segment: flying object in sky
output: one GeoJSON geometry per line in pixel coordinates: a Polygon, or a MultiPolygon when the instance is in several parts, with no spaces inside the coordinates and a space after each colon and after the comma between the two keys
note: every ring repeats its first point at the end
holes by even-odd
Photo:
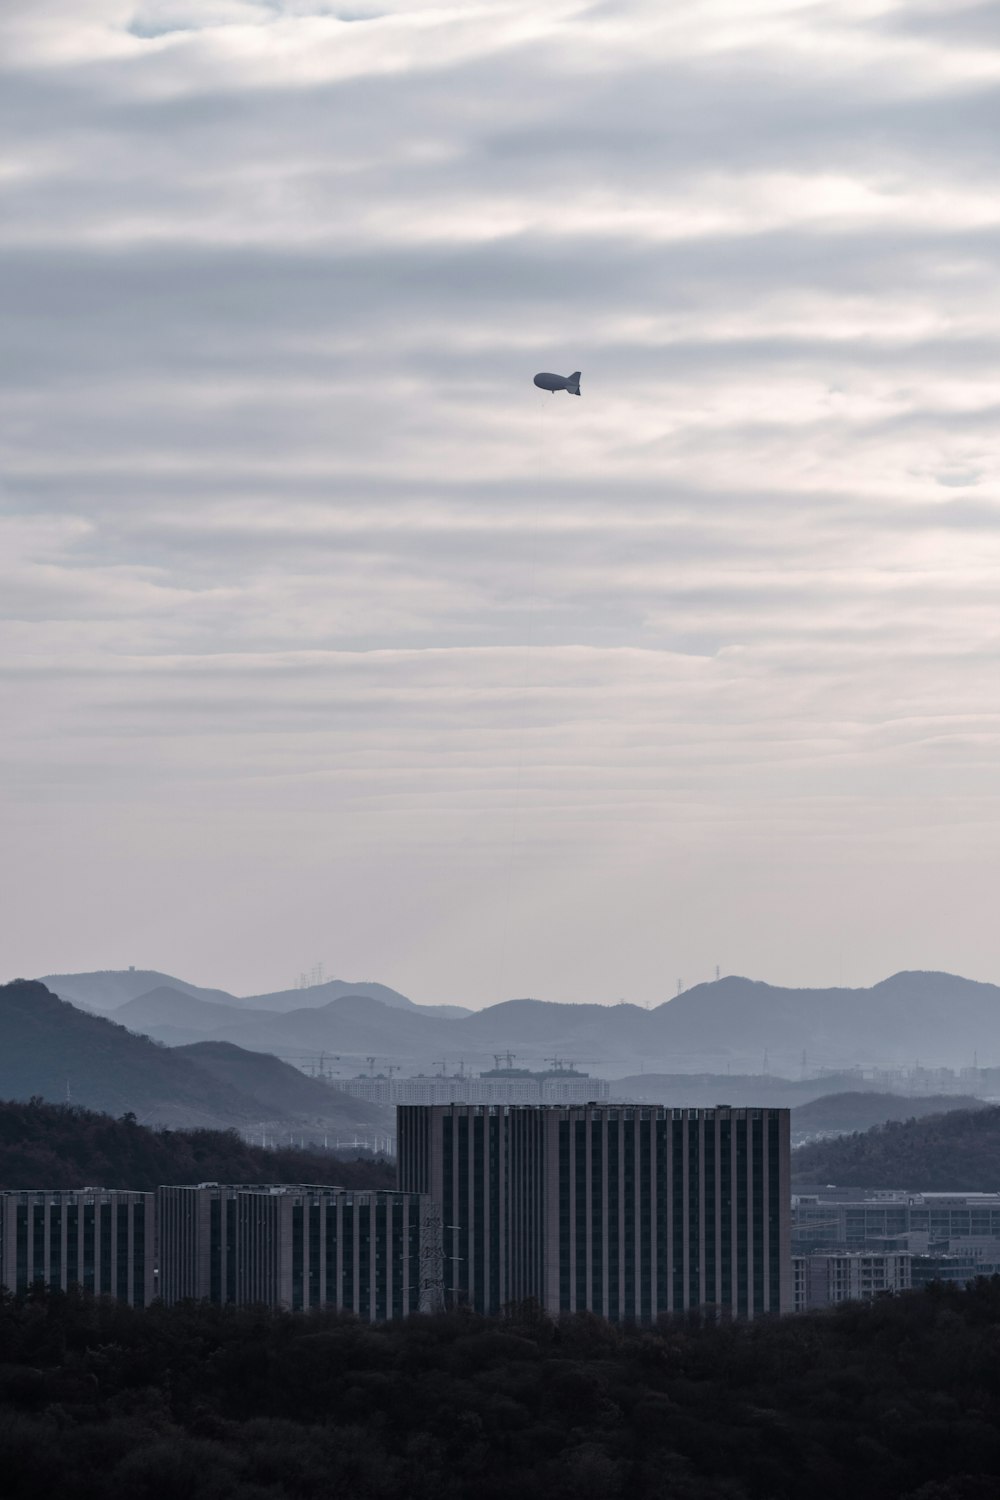
{"type": "Polygon", "coordinates": [[[581,372],[577,371],[566,377],[544,372],[535,375],[534,380],[535,386],[553,393],[562,390],[580,397],[580,384],[581,372]]]}

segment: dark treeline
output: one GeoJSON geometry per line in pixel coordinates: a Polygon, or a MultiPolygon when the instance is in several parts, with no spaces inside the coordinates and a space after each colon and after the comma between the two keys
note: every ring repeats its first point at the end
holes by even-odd
{"type": "Polygon", "coordinates": [[[797,1181],[874,1188],[906,1188],[917,1191],[996,1191],[1000,1182],[1000,1107],[956,1111],[922,1118],[887,1123],[864,1132],[818,1142],[798,1148],[792,1156],[793,1174],[797,1181]]]}
{"type": "Polygon", "coordinates": [[[256,1500],[512,1500],[844,1500],[992,1500],[1000,1490],[1000,1277],[962,1290],[948,1287],[781,1321],[721,1328],[674,1325],[653,1331],[623,1331],[588,1315],[552,1323],[525,1310],[501,1321],[456,1313],[370,1328],[334,1314],[297,1315],[190,1304],[138,1313],[116,1303],[42,1292],[0,1297],[0,1484],[6,1500],[256,1500]]]}
{"type": "Polygon", "coordinates": [[[288,1148],[268,1149],[247,1145],[234,1131],[152,1129],[138,1124],[130,1115],[120,1120],[81,1108],[33,1100],[0,1102],[0,1188],[74,1188],[89,1185],[149,1192],[162,1184],[179,1184],[209,1181],[232,1183],[308,1182],[358,1188],[394,1188],[395,1168],[381,1160],[346,1161],[331,1152],[288,1148]]]}

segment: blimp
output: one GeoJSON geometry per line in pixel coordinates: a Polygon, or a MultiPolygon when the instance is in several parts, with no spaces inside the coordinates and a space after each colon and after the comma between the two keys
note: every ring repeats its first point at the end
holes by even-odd
{"type": "Polygon", "coordinates": [[[580,397],[580,386],[581,372],[577,371],[568,376],[564,377],[557,374],[542,372],[534,375],[534,383],[536,387],[554,393],[561,390],[580,397]]]}

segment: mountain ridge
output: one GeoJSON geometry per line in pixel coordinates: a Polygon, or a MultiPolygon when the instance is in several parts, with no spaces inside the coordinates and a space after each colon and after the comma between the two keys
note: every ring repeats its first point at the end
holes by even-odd
{"type": "Polygon", "coordinates": [[[420,1005],[398,991],[375,981],[327,980],[308,987],[298,987],[241,997],[220,989],[206,988],[158,971],[131,968],[126,970],[102,970],[38,976],[38,980],[53,992],[83,1008],[108,1013],[161,988],[167,988],[192,997],[250,1011],[264,1010],[276,1013],[319,1006],[346,995],[363,995],[380,1001],[388,1007],[420,1012],[433,1017],[455,1019],[472,1013],[467,1007],[453,1005],[420,1005]]]}
{"type": "Polygon", "coordinates": [[[38,981],[16,980],[0,987],[0,1098],[25,1099],[38,1096],[53,1102],[68,1101],[115,1114],[134,1113],[139,1119],[163,1125],[218,1129],[270,1121],[301,1134],[305,1126],[326,1118],[328,1130],[356,1133],[377,1123],[372,1107],[310,1078],[272,1056],[259,1061],[251,1049],[232,1048],[225,1067],[207,1066],[205,1056],[186,1056],[182,1050],[166,1047],[108,1018],[87,1012],[54,995],[38,981]],[[260,1075],[263,1067],[274,1086],[277,1069],[282,1070],[285,1089],[302,1091],[301,1105],[281,1114],[246,1088],[246,1079],[260,1075]]]}
{"type": "MultiPolygon", "coordinates": [[[[250,999],[278,1001],[273,1011],[182,982],[152,985],[111,1014],[171,1045],[212,1038],[259,1051],[325,1052],[346,1059],[349,1067],[374,1054],[380,1061],[424,1070],[439,1065],[442,1058],[488,1068],[493,1055],[512,1051],[524,1065],[536,1066],[551,1056],[577,1060],[611,1077],[647,1069],[664,1072],[800,1073],[804,1054],[813,1068],[840,1070],[910,1066],[916,1061],[958,1068],[971,1063],[974,1055],[1000,1062],[1000,987],[940,971],[901,970],[869,987],[792,988],[732,975],[698,985],[650,1009],[631,1004],[555,1003],[523,996],[456,1017],[414,1005],[396,991],[367,982],[382,995],[355,994],[344,981],[330,981],[309,991],[285,991],[250,999]],[[291,1004],[309,994],[309,1003],[291,1004]]],[[[76,976],[76,993],[89,1003],[95,993],[76,976]]]]}

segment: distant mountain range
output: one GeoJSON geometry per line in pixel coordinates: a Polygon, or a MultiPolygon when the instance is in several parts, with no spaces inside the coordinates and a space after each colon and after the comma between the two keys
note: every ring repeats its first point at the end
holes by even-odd
{"type": "Polygon", "coordinates": [[[420,1006],[395,990],[376,982],[332,980],[304,988],[296,988],[239,998],[222,990],[205,988],[159,972],[131,968],[123,971],[100,971],[40,976],[40,982],[62,998],[84,1008],[104,1012],[116,1010],[128,1002],[161,989],[167,989],[210,1003],[218,1003],[238,1009],[263,1010],[277,1013],[305,1008],[316,1008],[347,995],[358,995],[377,1000],[391,1009],[413,1010],[427,1016],[454,1019],[469,1015],[472,1011],[460,1006],[420,1006]]]}
{"type": "Polygon", "coordinates": [[[191,1127],[256,1127],[270,1139],[372,1136],[394,1130],[392,1113],[346,1095],[272,1056],[205,1039],[188,1047],[166,1048],[106,1018],[86,1012],[52,994],[42,983],[22,980],[0,986],[0,1098],[67,1101],[118,1115],[133,1111],[141,1123],[191,1127]]]}
{"type": "MultiPolygon", "coordinates": [[[[539,1066],[558,1058],[612,1079],[613,1098],[688,1106],[718,1103],[802,1106],[822,1096],[846,1095],[813,1111],[797,1111],[797,1134],[856,1129],[878,1119],[922,1112],[923,1101],[879,1098],[846,1067],[846,1063],[962,1065],[977,1048],[981,1061],[1000,1056],[1000,988],[943,974],[902,973],[867,990],[787,990],[734,977],[698,987],[654,1009],[513,1000],[453,1018],[436,1015],[381,985],[366,983],[367,993],[338,993],[323,1003],[273,1010],[152,971],[63,976],[61,999],[39,981],[16,981],[0,988],[0,1098],[68,1100],[118,1115],[131,1110],[144,1122],[182,1126],[259,1128],[269,1138],[323,1139],[393,1133],[393,1111],[357,1100],[300,1068],[311,1056],[342,1077],[395,1063],[408,1071],[437,1070],[442,1062],[487,1068],[509,1051],[522,1065],[539,1066]],[[818,1077],[761,1076],[761,1058],[793,1071],[805,1051],[818,1077]],[[109,1017],[79,1007],[116,1002],[109,1017]]],[[[278,1002],[313,992],[283,991],[270,998],[278,1002]]],[[[350,990],[345,981],[332,981],[321,989],[350,990]]],[[[1000,1096],[1000,1068],[991,1091],[1000,1096]]]]}
{"type": "Polygon", "coordinates": [[[650,1010],[633,1005],[555,1004],[533,999],[509,1000],[472,1013],[457,1007],[422,1007],[382,985],[334,980],[315,988],[239,998],[155,972],[131,971],[51,976],[43,982],[65,999],[107,1012],[127,1027],[173,1045],[212,1039],[279,1055],[326,1053],[343,1076],[360,1070],[367,1056],[411,1070],[435,1068],[444,1058],[450,1066],[491,1067],[495,1055],[512,1051],[522,1066],[540,1066],[548,1057],[577,1061],[586,1072],[635,1082],[634,1074],[656,1074],[760,1074],[763,1070],[796,1078],[805,1071],[838,1070],[845,1076],[840,1088],[851,1088],[848,1070],[857,1066],[968,1066],[977,1051],[980,1063],[1000,1062],[1000,987],[943,973],[903,972],[865,989],[791,989],[733,976],[697,986],[650,1010]]]}

